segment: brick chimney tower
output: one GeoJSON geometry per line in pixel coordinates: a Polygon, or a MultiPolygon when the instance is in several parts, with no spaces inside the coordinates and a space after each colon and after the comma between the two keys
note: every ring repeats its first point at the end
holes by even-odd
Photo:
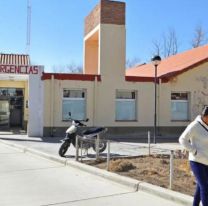
{"type": "Polygon", "coordinates": [[[118,77],[123,79],[125,77],[126,41],[125,15],[125,3],[121,2],[106,0],[101,0],[100,2],[85,19],[85,26],[84,49],[84,74],[97,74],[102,76],[102,78],[114,78],[118,77]]]}

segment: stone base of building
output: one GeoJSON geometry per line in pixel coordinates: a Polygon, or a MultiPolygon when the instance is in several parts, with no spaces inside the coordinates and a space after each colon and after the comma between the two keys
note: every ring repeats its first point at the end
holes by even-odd
{"type": "MultiPolygon", "coordinates": [[[[151,141],[152,143],[153,141],[153,127],[108,127],[108,132],[106,133],[107,139],[109,139],[117,141],[121,141],[140,142],[147,142],[148,140],[148,131],[150,131],[151,141]]],[[[178,142],[178,139],[181,133],[184,131],[185,127],[158,127],[157,137],[156,142],[178,142]]],[[[55,128],[48,127],[44,127],[44,132],[43,130],[44,137],[63,137],[65,136],[65,132],[67,128],[63,127],[53,127],[55,128]]],[[[80,133],[84,130],[89,129],[89,127],[83,127],[85,128],[80,128],[80,133]]]]}

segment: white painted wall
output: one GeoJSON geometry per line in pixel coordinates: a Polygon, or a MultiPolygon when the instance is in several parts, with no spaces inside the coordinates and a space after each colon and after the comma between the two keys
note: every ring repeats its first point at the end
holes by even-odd
{"type": "Polygon", "coordinates": [[[44,67],[40,66],[38,67],[39,71],[37,75],[29,75],[29,112],[28,131],[28,136],[38,137],[42,137],[43,135],[43,114],[44,100],[43,96],[44,92],[43,87],[43,82],[41,79],[43,68],[44,67]]]}
{"type": "MultiPolygon", "coordinates": [[[[204,106],[204,105],[208,105],[208,63],[204,63],[200,65],[181,74],[177,76],[171,81],[167,83],[162,84],[160,87],[160,92],[158,92],[159,98],[158,100],[159,102],[158,108],[159,106],[158,118],[159,126],[187,126],[187,124],[191,121],[199,114],[200,114],[204,106]],[[189,110],[190,120],[188,121],[171,121],[171,92],[186,92],[190,93],[189,104],[189,110]]],[[[150,101],[153,101],[153,97],[150,97],[150,101]]]]}

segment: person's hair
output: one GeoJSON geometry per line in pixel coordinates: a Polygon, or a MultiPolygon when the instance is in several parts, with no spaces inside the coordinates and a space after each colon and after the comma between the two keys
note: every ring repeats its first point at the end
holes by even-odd
{"type": "Polygon", "coordinates": [[[208,116],[208,106],[205,106],[202,112],[202,116],[205,117],[203,116],[208,116]]]}

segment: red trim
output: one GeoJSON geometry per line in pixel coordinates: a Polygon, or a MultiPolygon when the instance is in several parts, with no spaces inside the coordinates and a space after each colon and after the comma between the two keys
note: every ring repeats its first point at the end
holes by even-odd
{"type": "MultiPolygon", "coordinates": [[[[54,76],[54,79],[61,80],[69,80],[86,81],[95,81],[96,77],[97,79],[97,81],[101,81],[101,75],[82,74],[73,74],[55,73],[43,73],[42,78],[42,80],[45,80],[52,79],[52,76],[54,76]]],[[[206,58],[194,64],[183,69],[179,71],[176,71],[159,76],[157,78],[162,80],[162,83],[166,83],[170,81],[172,77],[179,75],[191,69],[193,69],[202,64],[208,62],[208,58],[206,58]]],[[[131,82],[154,82],[154,77],[149,77],[131,76],[125,76],[125,80],[131,82]]]]}
{"type": "Polygon", "coordinates": [[[194,64],[183,69],[179,71],[175,71],[164,75],[161,75],[160,78],[162,79],[162,83],[166,83],[173,77],[181,74],[191,69],[193,69],[199,66],[204,63],[208,62],[208,58],[204,59],[194,64]]]}
{"type": "MultiPolygon", "coordinates": [[[[165,74],[160,76],[157,77],[162,80],[162,83],[166,83],[170,81],[172,78],[185,72],[191,69],[193,69],[202,64],[208,62],[208,58],[204,59],[194,64],[183,69],[178,71],[174,71],[170,73],[165,74]]],[[[148,77],[132,76],[127,76],[125,77],[126,81],[139,82],[154,82],[154,77],[148,77]]]]}
{"type": "Polygon", "coordinates": [[[41,80],[46,80],[51,79],[51,74],[47,73],[44,73],[43,71],[41,78],[41,80]]]}
{"type": "Polygon", "coordinates": [[[52,76],[54,76],[54,79],[61,80],[69,80],[86,81],[95,81],[96,77],[97,79],[97,81],[101,81],[101,76],[99,75],[83,74],[73,74],[57,73],[43,73],[42,78],[40,79],[44,80],[48,80],[52,79],[52,76]]]}
{"type": "Polygon", "coordinates": [[[154,77],[146,77],[132,76],[125,76],[125,80],[127,81],[136,82],[154,82],[154,77]]]}

